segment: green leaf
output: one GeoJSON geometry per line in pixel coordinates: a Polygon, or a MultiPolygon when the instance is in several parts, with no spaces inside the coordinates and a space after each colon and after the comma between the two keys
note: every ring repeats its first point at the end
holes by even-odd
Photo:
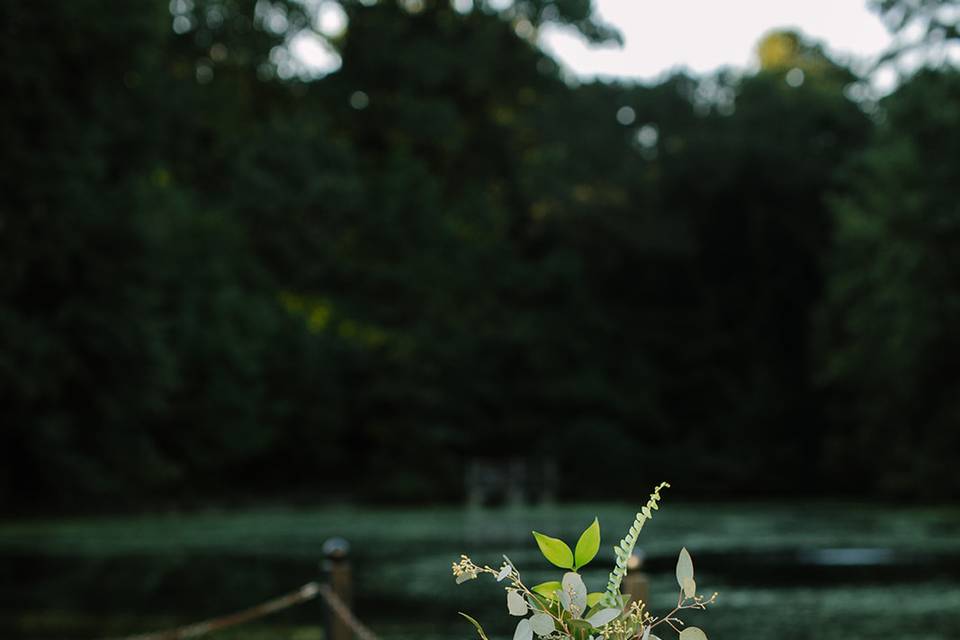
{"type": "Polygon", "coordinates": [[[467,614],[462,612],[457,612],[462,616],[468,620],[476,629],[481,639],[482,640],[489,640],[479,622],[467,614]]]}
{"type": "Polygon", "coordinates": [[[525,616],[528,611],[528,606],[522,595],[516,591],[507,591],[507,605],[510,615],[519,616],[525,616]]]}
{"type": "Polygon", "coordinates": [[[599,628],[614,620],[622,614],[622,610],[615,608],[605,608],[596,612],[587,619],[594,628],[599,628]]]}
{"type": "Polygon", "coordinates": [[[700,629],[696,627],[687,627],[680,632],[680,640],[707,640],[706,634],[700,629]]]}
{"type": "Polygon", "coordinates": [[[556,566],[565,569],[574,569],[574,556],[568,545],[561,540],[533,531],[534,536],[542,553],[546,559],[556,566]]]}
{"type": "Polygon", "coordinates": [[[530,622],[533,632],[540,636],[546,636],[552,633],[555,629],[554,620],[548,613],[537,613],[530,618],[530,622]]]}
{"type": "Polygon", "coordinates": [[[696,594],[696,581],[692,578],[685,578],[683,585],[683,590],[685,598],[693,598],[696,594]]]}
{"type": "Polygon", "coordinates": [[[684,581],[687,579],[693,579],[694,575],[692,560],[690,555],[684,546],[680,552],[676,568],[676,575],[678,583],[681,588],[684,588],[684,581]]]}
{"type": "Polygon", "coordinates": [[[527,601],[530,606],[530,609],[534,611],[547,611],[554,601],[553,601],[541,595],[532,593],[527,596],[527,601]]]}
{"type": "Polygon", "coordinates": [[[596,555],[600,546],[600,529],[598,520],[596,517],[592,524],[587,527],[580,536],[575,548],[575,563],[574,568],[579,569],[589,563],[596,555]]]}
{"type": "Polygon", "coordinates": [[[574,572],[567,572],[563,578],[560,599],[565,609],[570,612],[574,618],[582,618],[586,610],[587,603],[586,599],[587,595],[586,587],[580,575],[574,572]]]}
{"type": "Polygon", "coordinates": [[[523,619],[519,621],[512,640],[532,640],[533,632],[530,621],[527,619],[523,619]]]}
{"type": "Polygon", "coordinates": [[[557,596],[556,592],[562,589],[562,584],[558,581],[547,581],[534,586],[531,589],[533,592],[553,600],[557,600],[557,596]]]}
{"type": "Polygon", "coordinates": [[[586,640],[589,638],[592,627],[589,622],[582,620],[568,620],[566,624],[571,633],[571,637],[575,640],[586,640]]]}
{"type": "Polygon", "coordinates": [[[603,598],[604,594],[603,592],[594,592],[588,594],[586,602],[588,607],[592,607],[596,606],[599,601],[603,598]]]}

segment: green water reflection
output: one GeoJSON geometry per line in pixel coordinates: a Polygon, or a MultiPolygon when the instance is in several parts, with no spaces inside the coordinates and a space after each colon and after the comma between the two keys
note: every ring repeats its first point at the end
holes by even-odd
{"type": "MultiPolygon", "coordinates": [[[[580,505],[554,508],[466,510],[452,509],[268,509],[130,518],[11,522],[0,525],[0,638],[88,638],[160,629],[234,611],[291,590],[318,577],[322,541],[338,534],[352,541],[358,614],[386,640],[473,638],[455,612],[469,609],[495,634],[505,638],[511,629],[497,585],[478,581],[455,587],[449,575],[450,561],[466,550],[479,562],[497,563],[500,553],[507,552],[533,582],[553,577],[528,536],[532,527],[571,539],[596,514],[603,524],[603,555],[631,519],[630,507],[580,505]]],[[[681,544],[692,550],[701,590],[722,593],[715,610],[692,618],[715,639],[748,635],[753,638],[872,640],[900,635],[931,640],[955,640],[960,634],[960,509],[900,509],[846,505],[667,505],[641,536],[653,589],[653,608],[668,606],[675,593],[671,565],[681,544]]],[[[321,639],[324,611],[315,601],[215,637],[251,640],[262,638],[321,639]]],[[[584,576],[591,588],[605,582],[604,563],[584,576]]]]}

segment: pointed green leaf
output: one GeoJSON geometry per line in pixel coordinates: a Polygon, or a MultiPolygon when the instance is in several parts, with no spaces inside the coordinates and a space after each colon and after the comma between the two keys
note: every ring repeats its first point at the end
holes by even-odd
{"type": "Polygon", "coordinates": [[[562,589],[562,584],[558,581],[549,581],[538,584],[531,588],[533,592],[553,600],[556,600],[558,596],[556,592],[562,589]]]}
{"type": "Polygon", "coordinates": [[[468,620],[476,629],[481,639],[482,640],[489,640],[479,622],[467,614],[462,612],[457,612],[462,616],[468,620]]]}
{"type": "Polygon", "coordinates": [[[685,579],[693,579],[694,575],[694,571],[691,557],[685,546],[680,552],[676,568],[676,575],[679,586],[683,588],[685,579]]]}
{"type": "Polygon", "coordinates": [[[603,598],[604,594],[603,592],[594,592],[588,594],[586,602],[588,607],[592,607],[596,606],[599,601],[603,598]]]}
{"type": "Polygon", "coordinates": [[[687,598],[693,598],[696,593],[696,581],[692,578],[685,578],[683,585],[684,596],[687,598]]]}
{"type": "Polygon", "coordinates": [[[680,640],[707,640],[706,634],[700,629],[696,627],[687,627],[680,632],[680,640]]]}
{"type": "Polygon", "coordinates": [[[585,529],[581,535],[575,547],[575,568],[580,569],[591,561],[596,555],[599,549],[600,543],[600,529],[598,520],[596,517],[592,524],[585,529]]]}
{"type": "Polygon", "coordinates": [[[558,567],[566,569],[573,569],[574,565],[574,556],[568,545],[561,540],[544,535],[534,531],[533,534],[544,557],[553,564],[558,567]]]}

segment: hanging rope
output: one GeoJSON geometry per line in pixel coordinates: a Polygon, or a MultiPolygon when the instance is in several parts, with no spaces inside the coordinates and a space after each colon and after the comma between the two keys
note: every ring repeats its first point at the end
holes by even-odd
{"type": "Polygon", "coordinates": [[[293,592],[238,612],[224,616],[189,625],[163,631],[125,637],[119,640],[181,640],[198,637],[209,633],[242,624],[290,607],[313,599],[318,595],[321,585],[315,582],[310,582],[293,592]]]}
{"type": "Polygon", "coordinates": [[[346,604],[328,585],[315,582],[310,582],[293,592],[235,613],[172,629],[156,632],[125,637],[117,640],[182,640],[199,637],[210,633],[249,622],[293,606],[312,600],[320,595],[332,612],[340,618],[356,635],[359,640],[380,640],[377,636],[359,620],[346,604]]]}

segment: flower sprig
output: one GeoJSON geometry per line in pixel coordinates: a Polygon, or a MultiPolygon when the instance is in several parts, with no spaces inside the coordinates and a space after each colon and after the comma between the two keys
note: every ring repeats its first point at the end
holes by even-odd
{"type": "MultiPolygon", "coordinates": [[[[675,574],[680,590],[676,607],[664,616],[653,616],[642,601],[627,602],[618,589],[626,571],[626,559],[632,551],[643,525],[657,509],[661,490],[670,485],[663,483],[656,487],[649,500],[637,516],[627,535],[615,548],[616,564],[606,591],[589,593],[578,571],[596,557],[600,543],[600,527],[597,519],[583,531],[573,551],[564,541],[534,531],[533,535],[544,557],[555,566],[567,570],[560,581],[551,581],[528,587],[521,578],[519,571],[506,555],[499,568],[477,565],[466,555],[461,555],[459,561],[452,563],[452,572],[458,584],[478,578],[482,574],[491,574],[500,582],[505,582],[507,613],[521,618],[514,633],[514,640],[533,640],[534,635],[543,640],[659,640],[652,632],[658,625],[668,626],[678,633],[681,640],[707,640],[705,633],[697,627],[686,627],[679,615],[681,611],[695,609],[703,610],[716,602],[717,592],[706,598],[697,594],[691,556],[685,548],[680,551],[675,574]]],[[[475,626],[482,640],[488,639],[480,623],[468,615],[460,613],[475,626]]]]}

